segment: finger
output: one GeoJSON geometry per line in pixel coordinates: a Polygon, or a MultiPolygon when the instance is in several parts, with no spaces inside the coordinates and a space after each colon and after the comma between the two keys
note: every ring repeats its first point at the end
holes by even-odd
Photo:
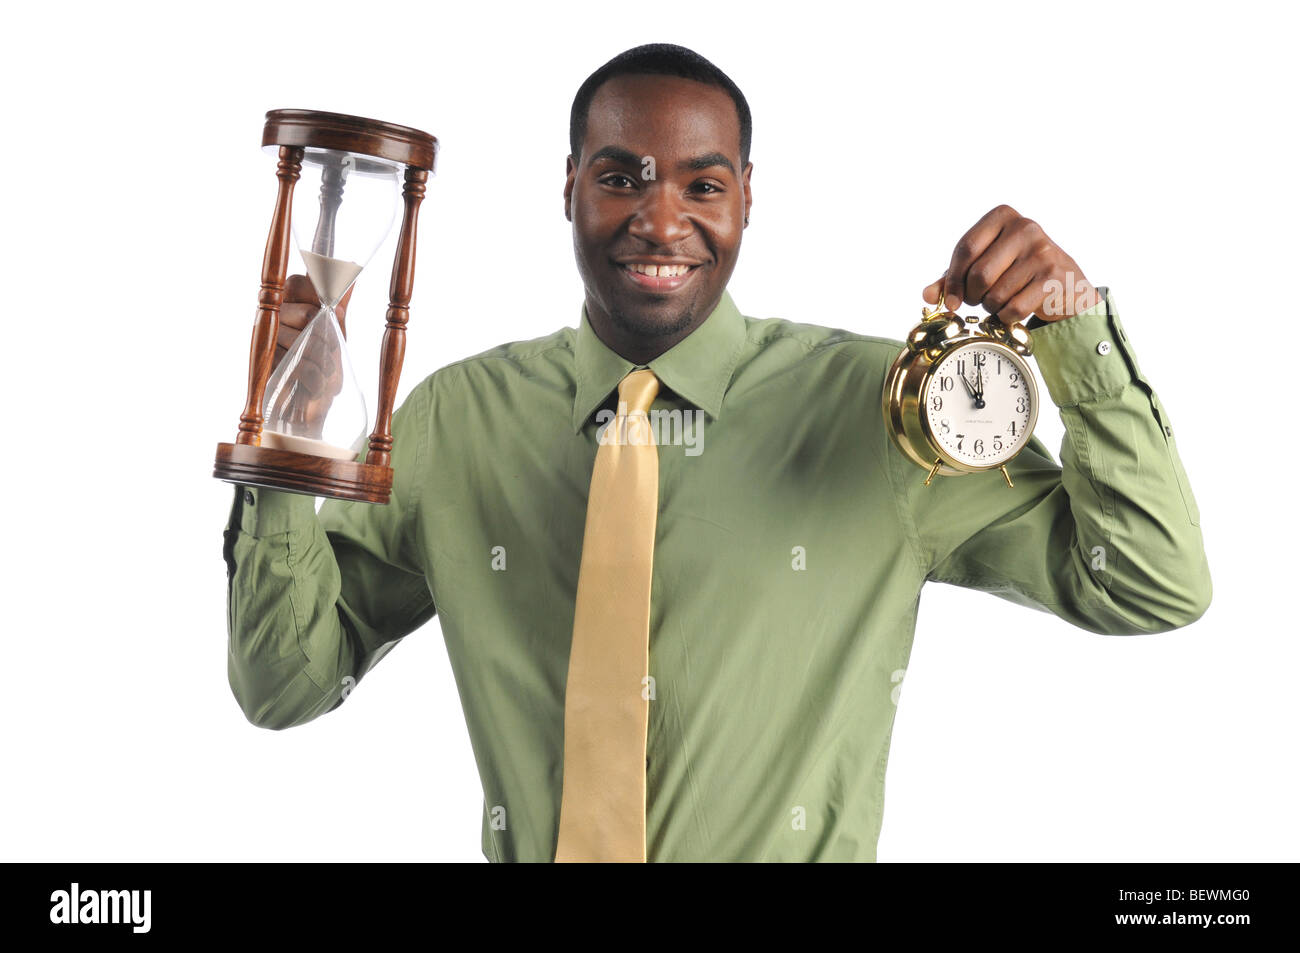
{"type": "Polygon", "coordinates": [[[344,378],[343,365],[340,352],[336,349],[331,349],[325,360],[317,362],[324,376],[323,394],[334,395],[341,391],[344,378]]]}
{"type": "Polygon", "coordinates": [[[328,375],[324,372],[318,363],[309,359],[305,359],[300,362],[295,370],[297,379],[305,394],[310,397],[317,397],[326,392],[326,384],[328,375]]]}
{"type": "Polygon", "coordinates": [[[309,343],[304,355],[304,369],[303,385],[313,397],[338,391],[334,384],[336,379],[341,382],[343,374],[341,351],[318,337],[309,343]]]}
{"type": "Polygon", "coordinates": [[[950,310],[954,310],[964,302],[975,304],[979,299],[970,297],[966,289],[966,276],[970,267],[998,237],[1006,223],[1019,215],[1008,206],[1001,205],[986,213],[962,238],[955,246],[947,273],[948,283],[945,294],[945,306],[950,310]]]}
{"type": "Polygon", "coordinates": [[[277,347],[287,351],[294,343],[298,338],[301,333],[301,329],[293,326],[282,323],[277,332],[277,347]]]}
{"type": "MultiPolygon", "coordinates": [[[[968,303],[984,303],[990,290],[1017,261],[1020,244],[1006,232],[1002,232],[969,267],[966,275],[965,296],[968,303]]],[[[1012,293],[1019,291],[1022,284],[1012,289],[1012,293]]]]}
{"type": "Polygon", "coordinates": [[[1033,286],[1041,286],[1038,277],[1039,273],[1033,261],[1018,260],[1002,274],[981,300],[983,307],[991,314],[995,314],[1007,321],[1018,321],[1023,319],[1007,311],[1008,305],[1023,291],[1029,290],[1033,286]]]}
{"type": "Polygon", "coordinates": [[[289,303],[282,306],[280,310],[280,324],[294,330],[303,330],[319,310],[319,306],[315,305],[299,303],[289,303]]]}
{"type": "Polygon", "coordinates": [[[283,302],[288,303],[295,303],[313,305],[319,308],[320,302],[313,285],[307,276],[295,274],[288,277],[285,283],[283,302]]]}
{"type": "Polygon", "coordinates": [[[922,293],[922,298],[927,304],[938,305],[946,278],[946,272],[940,278],[925,288],[922,293]]]}
{"type": "Polygon", "coordinates": [[[1041,278],[1036,274],[1025,287],[1012,297],[1008,303],[998,312],[999,316],[1005,324],[1017,323],[1022,322],[1040,306],[1044,298],[1041,278]]]}

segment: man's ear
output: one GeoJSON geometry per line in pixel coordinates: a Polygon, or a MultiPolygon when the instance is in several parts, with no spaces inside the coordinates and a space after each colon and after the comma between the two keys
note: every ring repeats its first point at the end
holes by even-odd
{"type": "Polygon", "coordinates": [[[753,166],[753,162],[748,162],[745,167],[742,174],[742,180],[744,196],[744,220],[747,227],[752,203],[751,176],[753,166]]]}
{"type": "Polygon", "coordinates": [[[577,167],[574,157],[571,155],[566,157],[566,179],[563,192],[564,200],[565,219],[572,223],[572,194],[575,182],[577,167]]]}

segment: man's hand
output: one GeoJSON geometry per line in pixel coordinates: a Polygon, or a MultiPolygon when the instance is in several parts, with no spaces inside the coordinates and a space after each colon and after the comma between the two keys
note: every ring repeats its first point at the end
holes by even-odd
{"type": "MultiPolygon", "coordinates": [[[[302,331],[322,306],[310,280],[306,275],[291,275],[286,280],[280,314],[279,328],[272,370],[277,366],[302,331]]],[[[334,310],[346,339],[345,313],[353,290],[353,284],[334,310]]]]}
{"type": "Polygon", "coordinates": [[[1001,205],[988,212],[957,243],[946,273],[922,291],[923,301],[938,305],[942,293],[946,310],[954,310],[963,303],[980,305],[992,314],[997,314],[1007,323],[1019,322],[1034,314],[1043,322],[1053,322],[1086,310],[1102,300],[1071,257],[1052,241],[1037,223],[1024,217],[1009,206],[1001,205]]]}
{"type": "MultiPolygon", "coordinates": [[[[343,356],[333,344],[332,335],[312,338],[308,350],[303,353],[296,373],[300,390],[296,398],[295,413],[286,421],[299,435],[319,437],[329,408],[343,385],[343,356]]],[[[309,279],[302,275],[292,275],[286,281],[281,310],[273,372],[321,307],[320,301],[309,279]]],[[[351,287],[335,308],[340,327],[346,337],[345,311],[352,292],[351,287]]],[[[287,413],[286,407],[268,407],[267,412],[268,419],[280,417],[287,413]]],[[[285,392],[282,399],[292,396],[285,392]]]]}

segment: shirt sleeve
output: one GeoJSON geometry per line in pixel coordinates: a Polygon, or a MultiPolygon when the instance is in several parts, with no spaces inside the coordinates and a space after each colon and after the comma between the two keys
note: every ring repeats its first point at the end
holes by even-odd
{"type": "Polygon", "coordinates": [[[1196,503],[1176,449],[1172,421],[1141,370],[1109,289],[1099,288],[1104,300],[1090,310],[1030,330],[1035,361],[1065,427],[1059,466],[1037,437],[1007,466],[1015,485],[1009,489],[998,471],[935,479],[929,488],[921,486],[925,473],[899,455],[890,470],[903,482],[903,514],[927,579],[985,591],[1016,603],[1052,613],[1081,628],[1104,634],[1134,634],[1166,631],[1190,624],[1205,612],[1213,594],[1196,503]]]}
{"type": "Polygon", "coordinates": [[[231,689],[250,723],[275,730],[302,724],[338,706],[361,679],[398,641],[433,617],[435,610],[423,563],[413,535],[420,470],[427,448],[429,388],[420,386],[393,415],[393,490],[390,502],[383,505],[327,499],[317,515],[313,497],[274,489],[237,486],[223,549],[228,571],[228,675],[231,689]]]}

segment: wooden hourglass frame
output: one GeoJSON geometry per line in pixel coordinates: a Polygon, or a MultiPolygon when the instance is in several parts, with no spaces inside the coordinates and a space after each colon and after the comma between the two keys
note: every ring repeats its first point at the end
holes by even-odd
{"type": "Polygon", "coordinates": [[[218,443],[213,476],[227,481],[333,498],[384,504],[389,501],[393,481],[391,420],[405,349],[405,336],[413,287],[418,209],[425,193],[427,178],[434,168],[438,142],[433,136],[412,128],[342,114],[294,109],[268,111],[261,144],[278,146],[278,191],[263,261],[258,311],[251,340],[247,397],[234,443],[218,443]],[[364,462],[341,460],[261,445],[265,391],[273,366],[291,241],[292,198],[306,148],[335,150],[390,160],[404,165],[403,212],[391,280],[385,330],[381,346],[378,407],[364,462]]]}

